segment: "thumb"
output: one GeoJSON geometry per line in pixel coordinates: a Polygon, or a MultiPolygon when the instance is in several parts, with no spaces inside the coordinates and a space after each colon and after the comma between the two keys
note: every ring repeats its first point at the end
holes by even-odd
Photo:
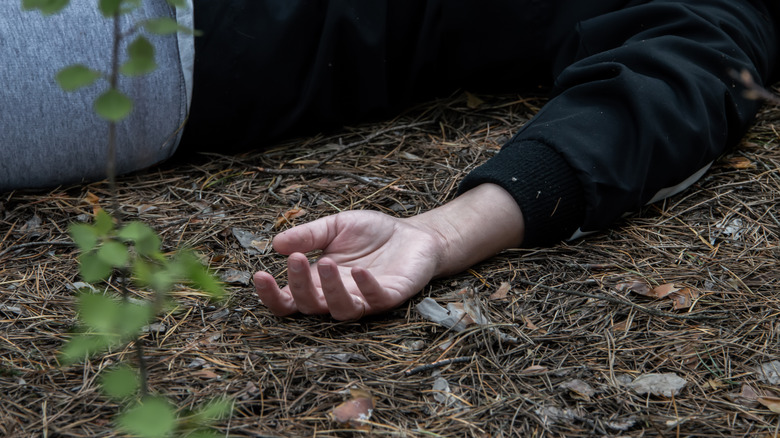
{"type": "Polygon", "coordinates": [[[275,251],[285,255],[289,255],[295,252],[305,253],[317,249],[325,249],[337,235],[336,218],[336,216],[328,216],[302,225],[298,225],[275,236],[272,243],[275,251]]]}

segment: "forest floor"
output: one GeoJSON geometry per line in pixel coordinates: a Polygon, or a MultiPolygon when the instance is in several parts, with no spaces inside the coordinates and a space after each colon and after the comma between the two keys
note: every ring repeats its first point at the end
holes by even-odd
{"type": "MultiPolygon", "coordinates": [[[[604,232],[554,247],[506,251],[462,274],[431,282],[417,297],[393,311],[356,322],[339,322],[327,317],[273,317],[257,299],[248,276],[261,269],[285,278],[285,257],[256,249],[282,229],[346,209],[369,209],[409,217],[451,199],[462,176],[487,159],[544,103],[544,98],[512,96],[472,96],[462,93],[412,109],[395,119],[288,142],[266,151],[180,160],[119,179],[119,201],[125,218],[145,221],[161,234],[166,251],[182,246],[194,247],[217,274],[228,280],[229,300],[221,304],[208,303],[203,294],[181,285],[174,293],[178,306],[158,319],[161,325],[143,337],[152,389],[185,410],[219,394],[233,399],[233,416],[217,426],[220,433],[240,436],[578,436],[774,436],[780,426],[780,416],[758,402],[780,391],[780,308],[780,109],[767,106],[738,148],[727,153],[688,191],[643,209],[604,232]],[[462,304],[479,309],[489,322],[473,323],[458,333],[423,317],[415,307],[427,296],[444,306],[462,304]],[[356,389],[368,391],[376,403],[363,430],[333,421],[329,413],[356,389]],[[643,394],[641,381],[654,373],[673,373],[685,386],[676,390],[651,381],[643,394]],[[641,283],[649,293],[674,291],[662,299],[639,295],[641,283]],[[254,247],[236,238],[244,232],[253,234],[254,247]],[[455,359],[411,372],[417,366],[455,359]]],[[[78,252],[66,236],[69,222],[90,220],[96,207],[108,203],[105,182],[32,193],[20,192],[2,195],[0,208],[0,437],[92,437],[113,435],[118,404],[102,396],[96,380],[109,365],[134,358],[131,347],[99,356],[87,362],[61,368],[56,355],[77,321],[74,304],[78,252]]],[[[491,226],[491,211],[484,211],[485,227],[491,226]]]]}

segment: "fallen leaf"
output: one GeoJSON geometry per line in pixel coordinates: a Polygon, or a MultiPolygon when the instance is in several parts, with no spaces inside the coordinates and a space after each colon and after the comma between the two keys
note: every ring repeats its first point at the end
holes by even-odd
{"type": "Polygon", "coordinates": [[[611,421],[605,422],[605,425],[609,428],[613,430],[622,431],[626,431],[631,428],[636,424],[636,416],[632,416],[623,419],[619,419],[611,421]]]}
{"type": "Polygon", "coordinates": [[[759,366],[756,371],[759,376],[761,380],[772,385],[776,385],[780,384],[780,361],[775,360],[775,361],[764,363],[759,366]]]}
{"type": "MultiPolygon", "coordinates": [[[[427,297],[414,307],[424,318],[448,328],[456,332],[460,332],[475,324],[482,326],[488,326],[491,324],[488,318],[481,313],[477,304],[474,299],[466,294],[463,299],[463,303],[448,303],[446,309],[431,298],[427,297]]],[[[494,327],[488,327],[488,330],[494,333],[504,342],[513,343],[519,343],[517,338],[506,334],[494,327]]]]}
{"type": "Polygon", "coordinates": [[[289,194],[289,193],[299,189],[307,186],[303,184],[292,184],[285,187],[280,190],[279,191],[280,194],[289,194]]]}
{"type": "Polygon", "coordinates": [[[666,397],[671,397],[674,395],[678,395],[687,383],[687,381],[673,373],[650,373],[642,375],[626,386],[632,389],[638,394],[641,395],[649,393],[655,395],[662,395],[666,397]]]}
{"type": "Polygon", "coordinates": [[[465,92],[467,101],[467,106],[471,109],[475,109],[484,104],[484,101],[478,97],[469,92],[465,92]]]}
{"type": "Polygon", "coordinates": [[[681,289],[681,287],[676,285],[673,283],[668,283],[656,287],[652,289],[652,292],[650,296],[657,298],[661,298],[665,297],[671,293],[677,291],[681,289]]]}
{"type": "Polygon", "coordinates": [[[507,282],[502,282],[497,290],[489,296],[489,300],[501,300],[505,299],[507,295],[511,288],[510,284],[507,282]]]}
{"type": "Polygon", "coordinates": [[[97,214],[102,208],[100,204],[101,199],[96,195],[88,191],[87,192],[82,200],[91,206],[93,211],[93,215],[97,215],[97,214]]]}
{"type": "Polygon", "coordinates": [[[466,329],[470,325],[463,321],[463,317],[466,316],[462,306],[458,307],[455,303],[449,303],[447,309],[438,304],[434,299],[427,297],[414,307],[425,319],[441,325],[447,328],[452,328],[455,332],[460,332],[466,329]]]}
{"type": "Polygon", "coordinates": [[[757,397],[757,401],[764,406],[768,408],[772,412],[780,414],[780,397],[767,396],[757,397]]]}
{"type": "Polygon", "coordinates": [[[540,365],[532,365],[521,371],[520,370],[520,374],[537,374],[544,373],[548,371],[548,368],[540,365]]]}
{"type": "Polygon", "coordinates": [[[332,420],[342,424],[347,423],[354,428],[363,430],[367,430],[371,427],[363,422],[369,420],[375,407],[375,399],[370,393],[364,390],[354,388],[349,390],[351,398],[335,407],[328,415],[332,420]]]}
{"type": "Polygon", "coordinates": [[[673,309],[679,309],[690,308],[693,302],[698,296],[698,292],[689,288],[673,283],[670,283],[658,286],[653,289],[653,293],[656,298],[663,298],[667,297],[673,301],[673,309]]]}
{"type": "Polygon", "coordinates": [[[740,393],[731,393],[727,394],[728,398],[734,402],[744,407],[752,408],[758,405],[758,395],[754,389],[748,384],[743,384],[740,393]]]}
{"type": "Polygon", "coordinates": [[[543,329],[541,329],[530,320],[527,316],[523,315],[521,317],[523,321],[530,330],[540,330],[544,335],[547,332],[543,329]]]}
{"type": "Polygon", "coordinates": [[[625,320],[618,323],[614,324],[613,323],[612,329],[615,331],[627,331],[629,327],[628,328],[628,324],[629,320],[625,320]]]}
{"type": "Polygon", "coordinates": [[[627,293],[632,292],[641,295],[654,297],[651,287],[648,283],[642,280],[635,279],[625,282],[619,283],[616,287],[617,292],[625,292],[627,293]]]}
{"type": "Polygon", "coordinates": [[[573,393],[580,398],[584,399],[585,401],[589,401],[596,391],[587,383],[582,380],[578,379],[573,379],[564,382],[559,385],[562,389],[567,389],[573,393]]]}
{"type": "Polygon", "coordinates": [[[283,225],[289,223],[294,219],[304,216],[308,212],[304,209],[296,207],[288,210],[276,218],[274,225],[274,228],[277,229],[283,225]]]}
{"type": "Polygon", "coordinates": [[[242,271],[230,268],[225,272],[220,275],[220,277],[223,282],[236,284],[249,285],[251,281],[252,276],[250,272],[246,271],[242,271]]]}
{"type": "Polygon", "coordinates": [[[571,409],[563,409],[552,406],[543,406],[543,407],[533,410],[541,419],[543,424],[548,425],[555,423],[574,420],[575,414],[571,409]]]}
{"type": "Polygon", "coordinates": [[[749,159],[745,157],[730,157],[725,159],[724,160],[724,164],[734,169],[752,169],[756,167],[754,163],[749,159]]]}
{"type": "Polygon", "coordinates": [[[711,379],[707,381],[707,385],[712,389],[717,390],[721,388],[729,386],[728,385],[724,383],[719,379],[711,379]]]}
{"type": "Polygon", "coordinates": [[[452,394],[449,384],[446,379],[439,377],[435,379],[432,387],[434,399],[440,403],[444,404],[445,406],[449,406],[461,408],[465,407],[462,401],[452,394]]]}
{"type": "Polygon", "coordinates": [[[200,370],[192,372],[191,375],[197,377],[204,379],[212,379],[219,378],[219,375],[212,371],[208,369],[202,369],[204,370],[200,370]]]}
{"type": "Polygon", "coordinates": [[[270,248],[271,244],[270,240],[259,235],[254,234],[248,231],[236,227],[232,228],[232,233],[243,247],[248,250],[248,254],[252,255],[259,254],[263,254],[270,248]]]}

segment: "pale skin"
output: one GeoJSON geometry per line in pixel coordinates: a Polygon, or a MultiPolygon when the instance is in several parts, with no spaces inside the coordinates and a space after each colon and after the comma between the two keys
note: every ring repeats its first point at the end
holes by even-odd
{"type": "Polygon", "coordinates": [[[281,288],[271,274],[263,271],[255,273],[254,280],[257,293],[265,305],[276,315],[285,316],[297,313],[310,314],[329,314],[336,320],[353,320],[397,307],[419,292],[433,278],[457,273],[508,248],[519,246],[523,239],[524,225],[521,210],[510,194],[498,185],[481,184],[444,205],[413,217],[397,218],[374,211],[346,211],[291,228],[274,237],[273,249],[288,256],[287,285],[281,288]],[[305,254],[316,249],[323,250],[320,258],[311,264],[305,254]]]}

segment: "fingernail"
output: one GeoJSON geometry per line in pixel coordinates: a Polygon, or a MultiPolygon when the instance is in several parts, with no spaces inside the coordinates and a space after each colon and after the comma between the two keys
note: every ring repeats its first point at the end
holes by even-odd
{"type": "Polygon", "coordinates": [[[303,263],[300,262],[302,261],[296,260],[290,260],[289,263],[289,269],[294,272],[301,272],[303,269],[303,263]]]}
{"type": "Polygon", "coordinates": [[[319,267],[319,271],[321,276],[325,277],[329,277],[332,275],[333,271],[333,266],[329,264],[320,264],[319,267]]]}

